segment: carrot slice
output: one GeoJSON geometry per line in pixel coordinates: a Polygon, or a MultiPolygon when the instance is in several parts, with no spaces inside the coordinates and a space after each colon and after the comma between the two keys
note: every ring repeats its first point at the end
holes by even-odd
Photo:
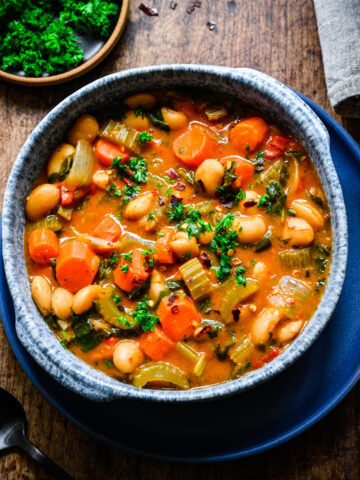
{"type": "Polygon", "coordinates": [[[100,138],[96,141],[95,148],[95,154],[98,160],[106,166],[110,166],[113,160],[116,158],[122,157],[121,163],[126,163],[130,156],[124,152],[121,147],[114,143],[106,139],[100,138]]]}
{"type": "Polygon", "coordinates": [[[56,271],[56,276],[60,285],[65,288],[74,293],[86,286],[91,284],[97,272],[99,265],[99,258],[87,244],[76,240],[71,240],[61,246],[59,256],[57,260],[56,271]]]}
{"type": "Polygon", "coordinates": [[[191,336],[197,326],[199,325],[201,318],[193,302],[187,297],[185,297],[181,294],[173,294],[163,298],[158,309],[158,313],[161,325],[163,328],[165,333],[174,341],[179,341],[191,336]]]}
{"type": "Polygon", "coordinates": [[[120,237],[121,233],[121,228],[119,224],[110,216],[105,216],[98,224],[93,232],[93,236],[112,242],[116,241],[120,237]]]}
{"type": "Polygon", "coordinates": [[[119,288],[127,292],[131,292],[143,284],[149,277],[152,269],[149,264],[149,255],[144,255],[145,250],[139,249],[132,250],[131,261],[123,257],[114,272],[114,280],[119,288]]]}
{"type": "Polygon", "coordinates": [[[159,237],[156,243],[156,253],[159,263],[167,264],[171,264],[175,262],[175,256],[169,244],[173,240],[174,234],[174,230],[168,227],[164,227],[160,233],[164,235],[159,237]]]}
{"type": "Polygon", "coordinates": [[[255,173],[254,166],[251,162],[247,161],[248,160],[238,158],[237,160],[236,158],[235,172],[238,178],[234,183],[234,188],[244,188],[251,182],[253,178],[255,173]]]}
{"type": "Polygon", "coordinates": [[[144,333],[140,339],[140,347],[148,357],[155,361],[161,360],[174,349],[175,345],[173,341],[158,327],[155,327],[155,330],[144,333]]]}
{"type": "Polygon", "coordinates": [[[189,128],[186,132],[180,135],[173,143],[173,149],[177,158],[190,167],[197,167],[207,158],[211,158],[213,151],[213,147],[214,143],[204,129],[199,126],[194,126],[189,128]]]}
{"type": "Polygon", "coordinates": [[[243,154],[249,153],[255,150],[265,139],[268,132],[268,126],[262,118],[258,117],[251,117],[241,121],[231,130],[230,135],[230,142],[243,154]]]}
{"type": "Polygon", "coordinates": [[[51,263],[51,259],[57,257],[59,254],[59,243],[58,238],[55,233],[51,230],[44,228],[40,228],[33,231],[30,235],[28,241],[29,252],[32,259],[37,263],[45,265],[51,263]]]}

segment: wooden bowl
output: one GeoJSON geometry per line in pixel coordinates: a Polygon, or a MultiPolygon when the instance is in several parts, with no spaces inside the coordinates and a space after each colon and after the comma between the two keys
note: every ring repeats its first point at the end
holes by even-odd
{"type": "MultiPolygon", "coordinates": [[[[115,46],[124,30],[128,14],[130,0],[122,0],[122,3],[118,19],[112,33],[99,50],[87,60],[78,66],[70,70],[63,73],[44,77],[27,77],[6,72],[0,69],[0,78],[9,82],[25,86],[42,86],[58,84],[66,82],[85,74],[99,64],[111,51],[115,46]]],[[[84,50],[86,56],[86,47],[84,50]]]]}

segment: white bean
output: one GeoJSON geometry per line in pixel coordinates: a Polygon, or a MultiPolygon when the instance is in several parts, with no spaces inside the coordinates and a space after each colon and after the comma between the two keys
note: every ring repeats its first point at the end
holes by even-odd
{"type": "Polygon", "coordinates": [[[54,208],[58,203],[60,198],[60,194],[59,190],[56,186],[49,184],[42,184],[34,189],[27,198],[25,208],[26,213],[29,219],[33,221],[38,220],[54,208]]]}
{"type": "Polygon", "coordinates": [[[253,275],[256,279],[261,280],[265,278],[268,274],[269,270],[267,265],[261,262],[257,262],[254,267],[253,270],[253,275]]]}
{"type": "Polygon", "coordinates": [[[249,208],[256,206],[259,201],[261,197],[255,192],[251,190],[247,190],[243,193],[245,193],[245,197],[240,201],[239,206],[246,209],[249,208]]]}
{"type": "Polygon", "coordinates": [[[267,226],[265,220],[259,215],[254,215],[250,216],[241,216],[235,217],[232,227],[237,233],[240,243],[252,243],[256,242],[262,238],[265,234],[267,230],[267,226]]]}
{"type": "Polygon", "coordinates": [[[303,325],[303,321],[301,320],[293,320],[295,321],[291,321],[280,327],[278,329],[275,336],[280,343],[285,343],[289,341],[297,335],[300,331],[303,325]]]}
{"type": "Polygon", "coordinates": [[[89,285],[81,289],[74,295],[72,305],[72,309],[76,314],[80,314],[87,311],[91,308],[94,301],[97,300],[102,290],[102,288],[98,285],[89,285]]]}
{"type": "Polygon", "coordinates": [[[70,144],[76,145],[79,140],[85,140],[92,144],[99,132],[99,125],[96,119],[92,115],[84,114],[79,117],[75,122],[69,131],[67,137],[70,144]]]}
{"type": "Polygon", "coordinates": [[[201,188],[210,196],[214,196],[218,187],[220,187],[223,181],[224,173],[224,168],[218,160],[212,159],[207,159],[200,164],[195,173],[195,177],[201,188]]]}
{"type": "Polygon", "coordinates": [[[171,130],[175,130],[186,126],[188,122],[186,115],[184,113],[176,111],[166,107],[162,107],[161,110],[163,117],[164,121],[168,124],[171,130]]]}
{"type": "Polygon", "coordinates": [[[74,146],[66,143],[63,143],[56,148],[51,155],[48,162],[48,166],[47,170],[48,176],[54,173],[59,173],[64,162],[69,156],[73,155],[75,150],[74,146]]]}
{"type": "Polygon", "coordinates": [[[209,243],[213,240],[214,236],[214,231],[211,231],[207,230],[199,234],[199,240],[200,244],[204,245],[209,243]]]}
{"type": "Polygon", "coordinates": [[[92,179],[94,183],[98,188],[105,191],[110,181],[110,175],[106,172],[101,170],[97,170],[93,175],[92,179]]]}
{"type": "Polygon", "coordinates": [[[149,109],[153,107],[156,102],[156,98],[152,95],[147,93],[139,93],[141,94],[136,94],[129,97],[124,101],[124,103],[134,110],[138,107],[141,106],[147,109],[149,109]]]}
{"type": "Polygon", "coordinates": [[[155,304],[157,300],[158,300],[160,292],[165,288],[165,281],[163,276],[158,270],[154,269],[151,275],[151,280],[150,287],[148,293],[148,294],[150,298],[155,304]]]}
{"type": "Polygon", "coordinates": [[[155,198],[154,194],[150,192],[147,192],[142,194],[138,197],[128,203],[126,208],[124,212],[125,217],[131,220],[138,220],[151,212],[154,202],[155,198]]]}
{"type": "Polygon", "coordinates": [[[123,119],[123,123],[128,126],[139,130],[145,130],[149,129],[150,125],[149,119],[145,116],[144,117],[140,114],[136,115],[134,111],[129,111],[128,113],[127,111],[125,118],[123,119]]]}
{"type": "Polygon", "coordinates": [[[44,277],[40,276],[35,276],[32,281],[31,286],[31,292],[33,299],[39,310],[43,315],[48,315],[51,311],[51,304],[52,290],[50,285],[48,281],[44,277]]]}
{"type": "Polygon", "coordinates": [[[134,371],[137,366],[141,364],[144,360],[144,356],[136,341],[132,340],[121,340],[116,346],[113,355],[113,361],[116,367],[121,371],[125,373],[130,373],[134,371]]]}
{"type": "Polygon", "coordinates": [[[199,248],[195,237],[188,238],[188,233],[179,231],[175,234],[174,239],[170,244],[171,249],[174,251],[178,258],[185,258],[187,257],[192,258],[198,256],[199,252],[199,248]]]}
{"type": "Polygon", "coordinates": [[[314,237],[314,232],[310,224],[306,220],[302,218],[292,217],[288,217],[285,222],[281,235],[281,239],[288,241],[288,245],[295,246],[307,246],[313,241],[314,237]]]}
{"type": "Polygon", "coordinates": [[[290,206],[296,213],[297,217],[300,217],[304,219],[315,229],[321,229],[324,225],[324,219],[321,213],[318,208],[317,208],[308,201],[304,199],[297,199],[292,202],[290,206]]]}
{"type": "Polygon", "coordinates": [[[54,313],[59,319],[64,320],[68,319],[71,316],[72,310],[73,294],[67,290],[60,287],[55,289],[53,293],[51,301],[52,309],[54,313]]]}
{"type": "Polygon", "coordinates": [[[252,339],[255,344],[259,344],[264,343],[269,339],[270,334],[281,319],[281,314],[279,310],[274,307],[266,307],[259,315],[254,321],[252,327],[251,331],[252,335],[252,339]]]}

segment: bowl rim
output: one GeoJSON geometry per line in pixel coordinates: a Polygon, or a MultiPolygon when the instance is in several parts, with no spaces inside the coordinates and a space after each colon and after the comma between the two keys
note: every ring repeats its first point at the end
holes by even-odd
{"type": "Polygon", "coordinates": [[[66,98],[47,114],[30,135],[21,150],[11,171],[4,195],[3,226],[3,251],[5,270],[12,296],[15,304],[17,333],[24,346],[35,359],[44,369],[67,387],[89,398],[102,401],[118,399],[123,397],[146,400],[162,401],[179,403],[214,399],[242,392],[266,381],[282,371],[295,361],[310,347],[326,326],[339,298],[344,280],[347,256],[347,230],[346,211],[340,184],[330,155],[329,136],[322,122],[297,94],[287,87],[273,78],[261,72],[246,68],[236,68],[206,65],[169,64],[165,65],[142,67],[115,73],[99,79],[85,86],[66,98]],[[32,338],[33,343],[27,343],[22,334],[20,321],[22,316],[35,314],[35,305],[29,310],[21,303],[21,291],[14,277],[16,270],[16,260],[7,254],[12,247],[11,232],[11,220],[16,179],[29,152],[33,148],[47,123],[63,113],[64,109],[85,95],[107,86],[142,75],[165,74],[169,72],[182,72],[230,79],[235,82],[250,85],[253,90],[264,96],[270,96],[276,104],[286,107],[291,100],[296,105],[299,118],[305,118],[316,127],[318,140],[322,147],[322,165],[327,179],[331,177],[329,185],[333,207],[332,218],[333,234],[336,226],[337,236],[333,235],[333,246],[338,245],[338,255],[332,257],[328,281],[319,306],[304,330],[281,355],[261,368],[234,380],[215,385],[181,391],[169,390],[139,389],[98,372],[70,353],[61,349],[61,354],[50,362],[40,339],[32,338]],[[70,371],[62,364],[66,354],[71,355],[74,364],[79,363],[77,371],[70,371]],[[56,374],[60,371],[65,375],[66,380],[56,374]]]}
{"type": "Polygon", "coordinates": [[[118,19],[111,34],[99,51],[85,62],[76,67],[59,74],[52,75],[47,77],[25,77],[4,71],[0,69],[0,78],[11,83],[19,85],[34,87],[54,85],[67,82],[73,79],[80,77],[94,68],[107,57],[114,48],[121,36],[124,30],[129,12],[130,0],[122,0],[120,11],[118,15],[118,19]]]}

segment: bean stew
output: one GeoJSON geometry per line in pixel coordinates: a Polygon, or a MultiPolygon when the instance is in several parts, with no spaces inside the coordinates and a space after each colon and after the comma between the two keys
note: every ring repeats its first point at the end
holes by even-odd
{"type": "Polygon", "coordinates": [[[331,257],[332,234],[328,207],[318,174],[307,152],[299,141],[268,118],[230,98],[201,92],[163,91],[136,94],[115,105],[96,113],[90,112],[79,117],[71,127],[64,142],[52,152],[26,201],[25,256],[33,299],[48,325],[64,347],[95,368],[114,378],[138,387],[187,389],[212,385],[238,378],[274,359],[301,333],[316,310],[326,283],[331,257]]]}

